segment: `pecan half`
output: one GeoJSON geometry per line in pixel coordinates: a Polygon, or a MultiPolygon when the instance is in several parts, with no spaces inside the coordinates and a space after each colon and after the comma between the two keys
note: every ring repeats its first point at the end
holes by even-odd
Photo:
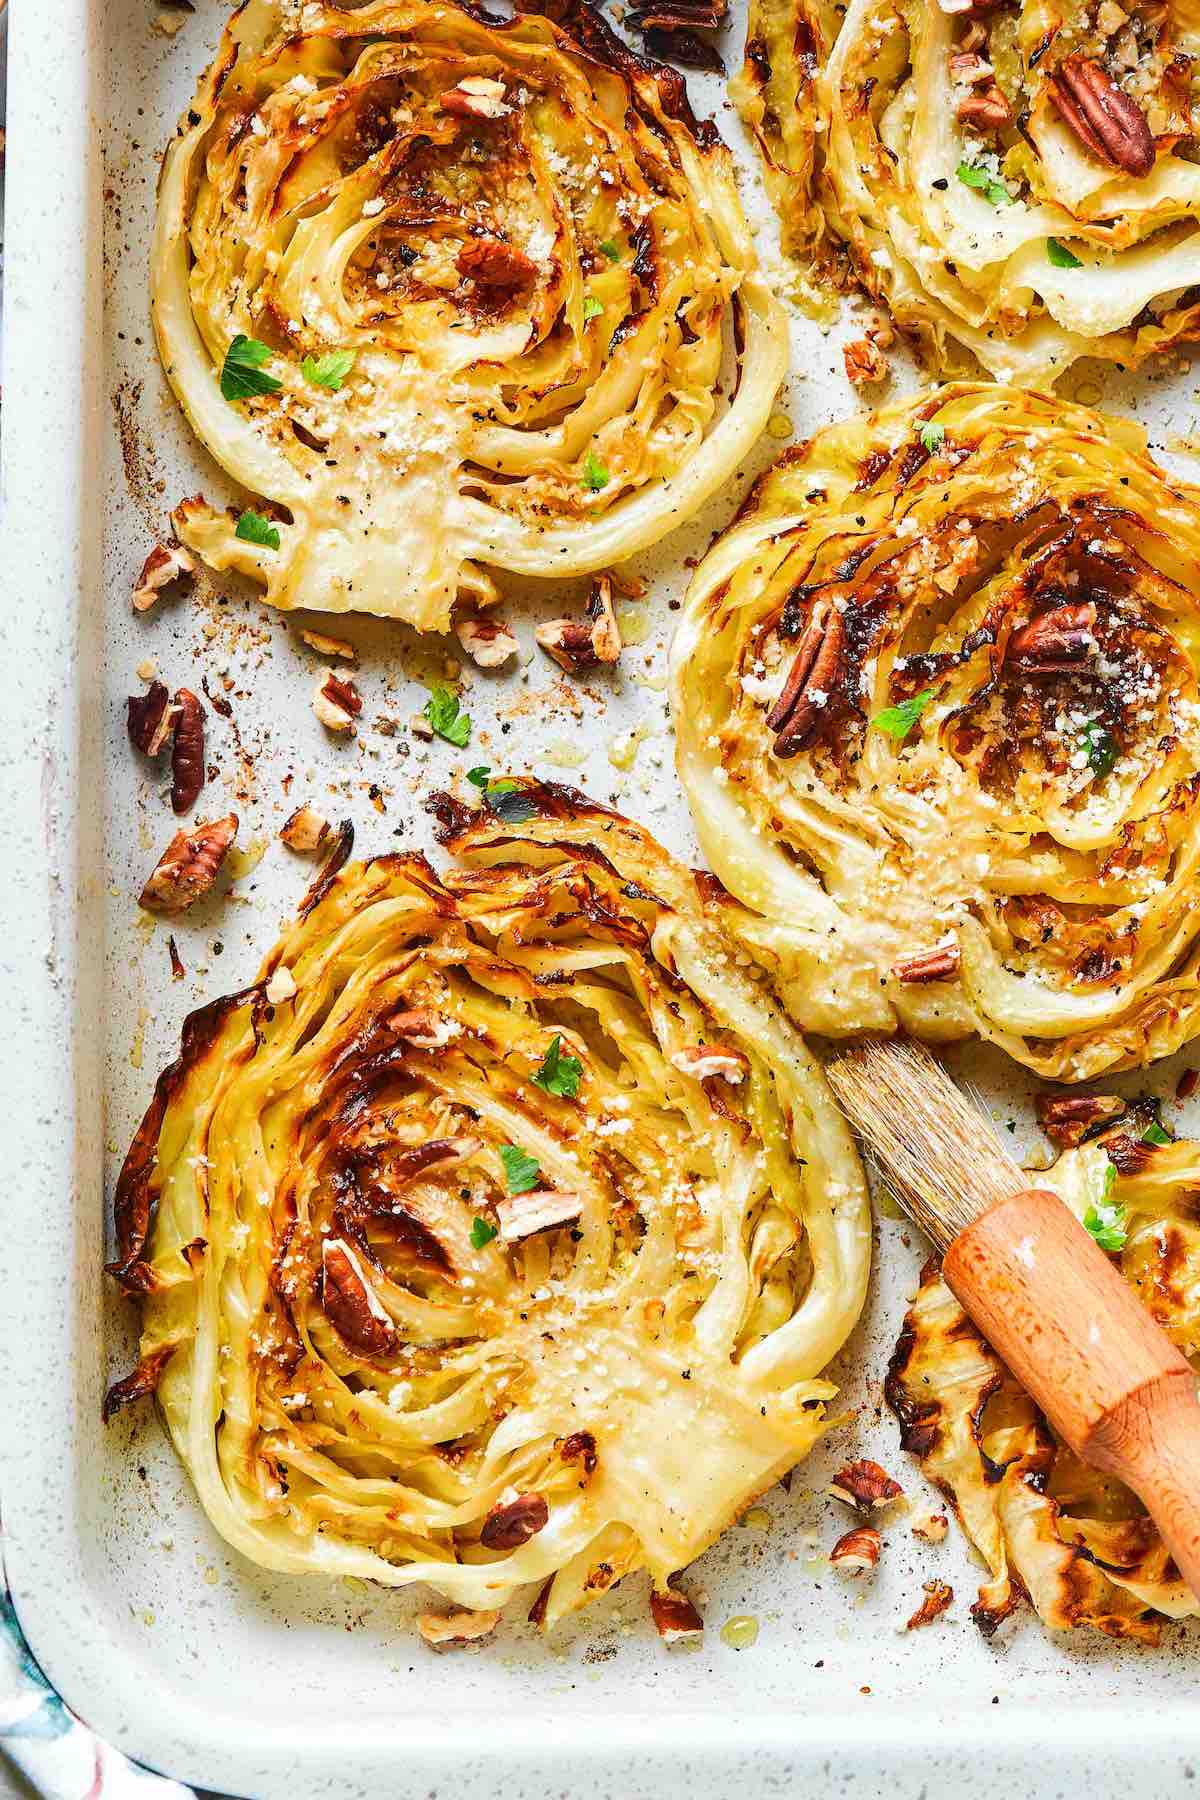
{"type": "Polygon", "coordinates": [[[1065,604],[1047,611],[1013,633],[1008,642],[1007,656],[1025,672],[1033,675],[1052,674],[1072,671],[1087,659],[1095,643],[1092,633],[1097,616],[1094,602],[1065,604]]]}
{"type": "Polygon", "coordinates": [[[168,690],[162,682],[155,680],[144,695],[129,697],[127,701],[127,727],[130,740],[139,751],[152,758],[158,755],[168,738],[174,723],[174,716],[170,708],[168,690]]]}
{"type": "Polygon", "coordinates": [[[496,119],[507,115],[511,110],[505,103],[505,88],[503,82],[495,78],[471,76],[463,78],[456,87],[443,93],[440,100],[441,109],[454,115],[482,119],[496,119]]]}
{"type": "Polygon", "coordinates": [[[419,1632],[425,1642],[435,1649],[443,1650],[473,1642],[490,1635],[495,1629],[501,1617],[500,1611],[462,1611],[448,1615],[425,1613],[418,1615],[417,1624],[419,1632]]]}
{"type": "Polygon", "coordinates": [[[1117,1095],[1059,1095],[1044,1093],[1035,1096],[1035,1109],[1040,1128],[1055,1144],[1064,1147],[1074,1147],[1093,1132],[1122,1115],[1126,1109],[1126,1102],[1117,1095]]]}
{"type": "Polygon", "coordinates": [[[738,1085],[744,1080],[749,1068],[748,1058],[738,1050],[724,1045],[703,1045],[683,1048],[670,1056],[671,1065],[681,1072],[699,1081],[719,1077],[734,1085],[738,1085]]]}
{"type": "Polygon", "coordinates": [[[846,631],[841,615],[832,601],[818,600],[800,637],[795,657],[783,688],[766,721],[767,729],[777,734],[773,753],[782,758],[793,756],[821,733],[845,665],[846,631]]]}
{"type": "Polygon", "coordinates": [[[1145,177],[1153,168],[1156,154],[1153,135],[1142,111],[1098,63],[1073,54],[1058,65],[1051,78],[1048,91],[1061,116],[1088,150],[1110,165],[1136,177],[1145,177]]]}
{"type": "Polygon", "coordinates": [[[703,1619],[691,1601],[683,1594],[672,1589],[661,1590],[653,1589],[650,1596],[650,1609],[657,1630],[664,1643],[671,1644],[683,1641],[693,1641],[704,1633],[703,1619]]]}
{"type": "Polygon", "coordinates": [[[903,1496],[903,1488],[877,1463],[868,1459],[860,1459],[844,1466],[835,1476],[828,1489],[829,1494],[862,1511],[868,1511],[888,1505],[903,1496]]]}
{"type": "Polygon", "coordinates": [[[195,561],[179,544],[159,545],[154,546],[147,558],[132,593],[132,605],[136,612],[147,612],[156,602],[162,590],[181,577],[195,573],[195,561]]]}
{"type": "Polygon", "coordinates": [[[323,1310],[341,1337],[350,1347],[370,1356],[387,1356],[395,1350],[397,1339],[393,1322],[378,1300],[357,1255],[343,1239],[328,1239],[323,1243],[320,1299],[323,1310]]]}
{"type": "Polygon", "coordinates": [[[849,341],[843,348],[843,359],[847,377],[853,385],[858,386],[880,383],[889,376],[889,364],[881,349],[867,338],[849,341]]]}
{"type": "Polygon", "coordinates": [[[488,1514],[480,1531],[480,1542],[485,1548],[504,1551],[518,1549],[544,1528],[549,1519],[549,1508],[544,1496],[538,1493],[523,1493],[507,1503],[498,1503],[488,1514]]]}
{"type": "Polygon", "coordinates": [[[882,1545],[881,1533],[871,1527],[856,1527],[848,1531],[837,1540],[830,1553],[830,1565],[842,1573],[856,1576],[875,1567],[879,1562],[882,1545]]]}
{"type": "Polygon", "coordinates": [[[536,642],[567,671],[575,674],[598,664],[612,664],[618,660],[622,645],[612,603],[612,581],[608,575],[600,575],[594,583],[587,610],[590,624],[564,619],[552,621],[535,629],[536,642]]]}
{"type": "Polygon", "coordinates": [[[952,1587],[945,1583],[935,1579],[925,1583],[923,1589],[925,1597],[920,1606],[907,1620],[905,1630],[911,1630],[923,1627],[931,1623],[944,1613],[953,1601],[954,1595],[952,1587]]]}
{"type": "Polygon", "coordinates": [[[318,681],[312,699],[312,708],[319,721],[329,730],[341,733],[352,732],[355,717],[362,709],[363,702],[353,682],[341,679],[332,672],[328,672],[318,681]]]}
{"type": "Polygon", "coordinates": [[[485,236],[467,243],[456,257],[456,267],[460,275],[489,290],[513,293],[529,288],[537,278],[537,265],[518,248],[497,237],[485,236]]]}
{"type": "Polygon", "coordinates": [[[955,941],[894,961],[890,971],[900,981],[909,985],[925,984],[954,978],[960,972],[961,954],[959,944],[955,941]]]}
{"type": "Polygon", "coordinates": [[[181,829],[173,839],[146,883],[139,897],[139,904],[144,908],[171,913],[184,911],[212,889],[238,828],[237,814],[231,814],[221,819],[200,823],[190,832],[181,829]]]}
{"type": "Polygon", "coordinates": [[[517,1194],[497,1200],[496,1207],[501,1242],[508,1243],[579,1220],[582,1212],[582,1198],[580,1194],[546,1189],[517,1194]]]}
{"type": "Polygon", "coordinates": [[[311,853],[321,848],[329,834],[330,824],[310,806],[305,804],[290,815],[279,833],[280,840],[289,848],[300,853],[311,853]]]}
{"type": "Polygon", "coordinates": [[[205,780],[205,709],[196,695],[188,689],[179,689],[174,696],[176,718],[172,754],[172,809],[177,814],[185,813],[194,805],[203,788],[205,780]]]}
{"type": "Polygon", "coordinates": [[[492,618],[485,614],[469,614],[455,619],[454,630],[462,647],[478,666],[485,669],[499,667],[519,650],[518,640],[503,622],[492,618]]]}

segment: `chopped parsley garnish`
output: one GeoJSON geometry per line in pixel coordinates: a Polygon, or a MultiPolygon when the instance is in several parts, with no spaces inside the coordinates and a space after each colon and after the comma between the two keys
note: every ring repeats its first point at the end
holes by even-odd
{"type": "Polygon", "coordinates": [[[1111,1201],[1111,1196],[1118,1172],[1110,1162],[1105,1169],[1101,1199],[1087,1207],[1082,1223],[1101,1248],[1107,1251],[1120,1251],[1126,1244],[1125,1207],[1123,1203],[1111,1201]]]}
{"type": "Polygon", "coordinates": [[[1086,750],[1088,765],[1098,777],[1103,777],[1113,769],[1118,753],[1118,745],[1111,733],[1097,720],[1091,720],[1083,727],[1083,745],[1086,750]]]}
{"type": "Polygon", "coordinates": [[[926,450],[932,454],[940,450],[944,442],[945,434],[944,426],[933,422],[926,422],[920,427],[919,436],[921,443],[926,450]]]}
{"type": "Polygon", "coordinates": [[[608,483],[610,478],[608,470],[593,451],[589,451],[584,461],[582,482],[585,488],[593,492],[600,492],[608,483]]]}
{"type": "Polygon", "coordinates": [[[471,731],[471,722],[469,717],[461,712],[458,697],[447,688],[439,686],[433,688],[422,712],[437,736],[459,748],[465,747],[469,740],[471,731]]]}
{"type": "Polygon", "coordinates": [[[235,535],[238,539],[275,550],[280,549],[280,537],[278,529],[266,518],[252,510],[245,510],[240,516],[235,527],[235,535]]]}
{"type": "Polygon", "coordinates": [[[924,711],[935,695],[935,689],[929,688],[894,706],[886,708],[876,715],[870,722],[873,727],[882,731],[898,743],[903,741],[915,727],[924,711]]]}
{"type": "Polygon", "coordinates": [[[356,360],[356,351],[346,349],[328,352],[319,357],[306,355],[302,362],[302,373],[307,381],[337,392],[353,368],[356,360]]]}
{"type": "Polygon", "coordinates": [[[516,1195],[533,1189],[538,1183],[541,1173],[538,1161],[518,1147],[510,1144],[501,1146],[500,1153],[510,1194],[516,1195]]]}
{"type": "Polygon", "coordinates": [[[556,1034],[533,1078],[534,1083],[550,1094],[559,1097],[572,1098],[576,1096],[582,1075],[582,1062],[571,1055],[563,1055],[561,1036],[556,1034]]]}
{"type": "Polygon", "coordinates": [[[979,193],[993,206],[1005,206],[1013,203],[1013,197],[1004,184],[993,175],[986,167],[963,160],[958,165],[956,173],[960,182],[979,193]]]}
{"type": "Polygon", "coordinates": [[[490,770],[487,766],[481,765],[468,771],[466,778],[469,782],[482,790],[486,789],[489,784],[490,770]]]}
{"type": "Polygon", "coordinates": [[[615,263],[620,260],[620,251],[614,240],[608,239],[600,242],[598,247],[602,253],[610,262],[615,263]]]}
{"type": "Polygon", "coordinates": [[[244,334],[237,334],[228,348],[221,371],[220,384],[222,395],[229,403],[279,391],[282,385],[280,380],[263,372],[263,366],[273,354],[269,346],[244,334]]]}
{"type": "Polygon", "coordinates": [[[538,807],[528,796],[520,791],[516,782],[511,778],[500,778],[492,782],[488,766],[479,766],[467,772],[467,780],[480,789],[485,803],[491,812],[506,823],[515,824],[522,823],[537,815],[538,807]]]}
{"type": "Polygon", "coordinates": [[[1046,251],[1049,262],[1054,266],[1066,269],[1078,268],[1082,266],[1081,260],[1067,247],[1054,237],[1046,239],[1046,251]]]}
{"type": "Polygon", "coordinates": [[[603,311],[602,303],[592,295],[584,297],[582,312],[582,317],[585,324],[592,319],[601,315],[603,311]]]}
{"type": "Polygon", "coordinates": [[[1152,1121],[1142,1136],[1141,1142],[1156,1146],[1162,1146],[1171,1144],[1173,1139],[1158,1121],[1152,1121]]]}
{"type": "Polygon", "coordinates": [[[476,1216],[473,1221],[470,1233],[470,1241],[473,1248],[479,1250],[483,1248],[497,1236],[498,1228],[492,1225],[481,1217],[476,1216]]]}

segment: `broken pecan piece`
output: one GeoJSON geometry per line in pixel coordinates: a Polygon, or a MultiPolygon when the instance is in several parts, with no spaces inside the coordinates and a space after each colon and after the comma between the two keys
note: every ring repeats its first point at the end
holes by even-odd
{"type": "Polygon", "coordinates": [[[773,753],[782,758],[793,756],[818,736],[825,722],[844,667],[846,635],[841,614],[830,600],[818,600],[800,637],[793,663],[781,692],[766,721],[767,729],[777,733],[773,753]]]}
{"type": "Polygon", "coordinates": [[[1001,89],[994,81],[987,86],[962,97],[957,106],[955,115],[960,122],[977,130],[986,132],[997,131],[1013,122],[1011,109],[1001,89]]]}
{"type": "Polygon", "coordinates": [[[458,1021],[444,1016],[428,1008],[396,1012],[385,1021],[391,1031],[417,1049],[439,1049],[461,1035],[462,1027],[458,1021]]]}
{"type": "Polygon", "coordinates": [[[588,606],[589,625],[565,619],[556,620],[535,629],[536,642],[568,672],[578,673],[597,664],[611,664],[618,660],[622,645],[612,603],[612,580],[605,573],[595,580],[588,606]]]}
{"type": "Polygon", "coordinates": [[[917,1611],[910,1616],[906,1623],[906,1630],[913,1630],[930,1624],[948,1609],[954,1598],[953,1588],[945,1583],[935,1579],[925,1583],[923,1589],[925,1597],[917,1611]]]}
{"type": "Polygon", "coordinates": [[[330,832],[329,822],[306,803],[290,815],[279,833],[280,839],[288,848],[301,853],[310,853],[321,848],[330,832]]]}
{"type": "Polygon", "coordinates": [[[538,1493],[523,1493],[507,1503],[498,1503],[488,1514],[480,1531],[480,1542],[485,1548],[505,1551],[518,1549],[544,1528],[549,1519],[549,1508],[544,1496],[538,1493]]]}
{"type": "Polygon", "coordinates": [[[330,731],[345,733],[353,731],[355,716],[362,711],[363,702],[353,682],[341,679],[332,672],[328,672],[317,683],[312,700],[312,708],[319,721],[330,731]]]}
{"type": "Polygon", "coordinates": [[[144,695],[129,697],[127,701],[127,727],[130,740],[139,751],[152,758],[158,755],[168,738],[174,722],[174,716],[170,708],[168,690],[162,682],[155,680],[144,695]]]}
{"type": "Polygon", "coordinates": [[[485,669],[499,667],[519,650],[518,640],[503,622],[492,618],[485,614],[468,614],[455,619],[454,630],[462,647],[478,666],[485,669]]]}
{"type": "Polygon", "coordinates": [[[582,1212],[582,1197],[577,1193],[545,1189],[516,1194],[498,1200],[496,1204],[500,1241],[506,1243],[515,1242],[546,1230],[554,1229],[578,1220],[582,1212]]]}
{"type": "Polygon", "coordinates": [[[216,880],[227,852],[237,833],[238,817],[233,813],[221,819],[200,823],[190,832],[181,829],[172,840],[141,892],[138,903],[144,908],[172,913],[185,910],[210,891],[216,880]]]}
{"type": "Polygon", "coordinates": [[[650,1596],[650,1609],[657,1631],[665,1644],[694,1640],[703,1634],[703,1619],[691,1601],[684,1594],[672,1589],[661,1590],[653,1589],[650,1596]]]}
{"type": "Polygon", "coordinates": [[[319,654],[352,663],[357,662],[357,650],[350,642],[334,638],[322,633],[306,628],[302,628],[300,634],[302,641],[319,654]]]}
{"type": "Polygon", "coordinates": [[[877,1463],[868,1459],[859,1459],[844,1466],[835,1476],[828,1489],[829,1494],[862,1511],[868,1511],[888,1505],[903,1496],[903,1488],[877,1463]]]}
{"type": "Polygon", "coordinates": [[[1025,672],[1032,675],[1052,674],[1071,671],[1086,659],[1096,642],[1092,634],[1096,618],[1096,606],[1091,602],[1065,604],[1047,611],[1013,633],[1008,642],[1007,656],[1025,672]]]}
{"type": "Polygon", "coordinates": [[[533,285],[538,273],[537,265],[521,250],[497,237],[485,236],[468,242],[456,257],[456,268],[462,277],[474,280],[478,286],[494,291],[516,293],[533,285]]]}
{"type": "Polygon", "coordinates": [[[1138,178],[1148,175],[1154,166],[1156,153],[1153,135],[1142,111],[1099,64],[1076,54],[1064,58],[1050,78],[1049,93],[1063,118],[1086,148],[1106,163],[1138,178]]]}
{"type": "Polygon", "coordinates": [[[841,1536],[834,1545],[830,1553],[830,1565],[842,1573],[856,1576],[875,1567],[879,1562],[882,1545],[881,1535],[875,1528],[860,1526],[851,1529],[841,1536]]]}
{"type": "Polygon", "coordinates": [[[441,109],[454,115],[482,119],[496,119],[507,115],[511,110],[505,103],[505,87],[501,80],[487,77],[471,76],[462,79],[456,87],[443,93],[440,100],[441,109]]]}
{"type": "Polygon", "coordinates": [[[136,612],[147,612],[156,602],[162,590],[181,577],[195,573],[195,561],[179,544],[159,545],[154,546],[147,558],[132,593],[132,605],[136,612]]]}
{"type": "Polygon", "coordinates": [[[858,386],[880,383],[888,378],[889,364],[881,349],[866,337],[848,342],[843,348],[843,359],[847,377],[853,385],[858,386]]]}
{"type": "Polygon", "coordinates": [[[935,1512],[931,1510],[920,1515],[913,1522],[911,1528],[912,1535],[930,1544],[941,1543],[946,1538],[948,1531],[948,1518],[946,1512],[935,1512]]]}
{"type": "Polygon", "coordinates": [[[1117,1095],[1042,1094],[1035,1096],[1035,1109],[1040,1128],[1055,1144],[1064,1147],[1074,1147],[1090,1134],[1122,1115],[1126,1109],[1126,1102],[1117,1095]]]}
{"type": "Polygon", "coordinates": [[[900,981],[910,986],[952,979],[959,974],[961,963],[961,950],[956,940],[895,961],[890,971],[900,981]]]}
{"type": "Polygon", "coordinates": [[[343,1239],[328,1239],[323,1243],[320,1297],[323,1310],[342,1338],[350,1347],[370,1356],[385,1356],[393,1353],[397,1342],[394,1324],[378,1300],[357,1255],[343,1239]]]}
{"type": "Polygon", "coordinates": [[[442,1650],[464,1645],[490,1635],[495,1629],[501,1617],[500,1611],[471,1611],[466,1610],[447,1615],[424,1613],[418,1615],[417,1623],[419,1632],[425,1642],[435,1649],[442,1650]]]}
{"type": "Polygon", "coordinates": [[[186,812],[195,804],[203,788],[205,780],[205,709],[196,695],[188,689],[179,689],[173,698],[176,715],[172,755],[172,808],[177,815],[186,812]]]}

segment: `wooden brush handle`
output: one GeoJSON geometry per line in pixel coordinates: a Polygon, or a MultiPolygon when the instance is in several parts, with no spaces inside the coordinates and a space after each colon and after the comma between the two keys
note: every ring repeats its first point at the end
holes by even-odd
{"type": "Polygon", "coordinates": [[[1200,1598],[1200,1411],[1192,1369],[1079,1221],[1053,1192],[1032,1189],[998,1201],[952,1242],[942,1263],[945,1279],[971,1318],[1071,1448],[1089,1464],[1119,1477],[1138,1494],[1158,1526],[1184,1580],[1200,1598]]]}

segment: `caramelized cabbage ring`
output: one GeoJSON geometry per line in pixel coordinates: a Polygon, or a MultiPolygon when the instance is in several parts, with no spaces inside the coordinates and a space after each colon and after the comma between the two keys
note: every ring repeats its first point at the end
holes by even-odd
{"type": "Polygon", "coordinates": [[[711,125],[693,118],[679,74],[628,52],[582,0],[560,0],[561,24],[527,13],[505,22],[450,0],[374,0],[357,8],[251,0],[236,12],[165,161],[154,252],[153,315],[164,367],[196,433],[278,535],[278,546],[197,498],[175,512],[178,536],[216,569],[234,568],[262,583],[275,606],[378,613],[430,630],[447,630],[455,596],[496,597],[482,562],[530,576],[567,576],[601,568],[660,540],[722,485],[760,432],[787,366],[783,315],[757,270],[727,151],[711,125]],[[736,366],[729,404],[719,403],[724,351],[736,366]]]}
{"type": "MultiPolygon", "coordinates": [[[[965,1530],[992,1573],[971,1613],[986,1636],[1027,1596],[1045,1624],[1058,1630],[1087,1624],[1115,1636],[1157,1641],[1162,1619],[1189,1616],[1199,1609],[1140,1502],[1122,1484],[1080,1463],[1056,1436],[1033,1402],[976,1332],[931,1261],[925,1272],[891,1362],[885,1392],[902,1425],[902,1441],[953,1505],[965,1530]]],[[[1081,1220],[1097,1207],[1126,1235],[1118,1264],[1144,1304],[1200,1370],[1200,1235],[1194,1198],[1200,1185],[1200,1144],[1183,1141],[1157,1144],[1143,1140],[1152,1115],[1137,1109],[1102,1138],[1068,1151],[1037,1182],[1059,1194],[1081,1220]]]]}
{"type": "Polygon", "coordinates": [[[783,458],[759,483],[738,521],[696,570],[673,649],[672,687],[680,772],[711,867],[757,919],[734,921],[807,1029],[837,1035],[902,1026],[928,1040],[980,1034],[1042,1074],[1070,1080],[1155,1060],[1200,1033],[1200,913],[1193,898],[1200,856],[1197,559],[1200,548],[1200,491],[1180,485],[1149,460],[1138,428],[1036,394],[964,384],[824,432],[783,458]]]}
{"type": "Polygon", "coordinates": [[[1028,382],[1052,379],[1083,354],[1131,363],[1200,331],[1200,168],[1193,157],[1198,118],[1188,67],[1200,50],[1200,16],[1192,3],[1062,8],[1034,0],[978,8],[941,6],[933,0],[859,0],[836,8],[824,0],[751,0],[745,64],[734,83],[739,107],[758,141],[788,247],[838,277],[851,271],[941,367],[962,363],[961,346],[997,377],[1028,382]]]}
{"type": "Polygon", "coordinates": [[[539,815],[514,828],[446,801],[453,845],[471,864],[440,878],[420,855],[350,865],[272,951],[255,986],[194,1014],[128,1156],[116,1195],[119,1279],[144,1305],[139,1367],[109,1394],[108,1411],[152,1388],[210,1519],[237,1550],[270,1569],[362,1576],[394,1586],[423,1580],[472,1610],[497,1608],[525,1583],[550,1583],[541,1601],[547,1626],[641,1565],[660,1587],[820,1438],[832,1386],[819,1375],[851,1330],[865,1298],[871,1223],[861,1167],[846,1128],[798,1032],[738,961],[688,872],[635,826],[566,789],[517,788],[539,815]],[[267,982],[287,969],[296,995],[271,1005],[267,982]]]}

